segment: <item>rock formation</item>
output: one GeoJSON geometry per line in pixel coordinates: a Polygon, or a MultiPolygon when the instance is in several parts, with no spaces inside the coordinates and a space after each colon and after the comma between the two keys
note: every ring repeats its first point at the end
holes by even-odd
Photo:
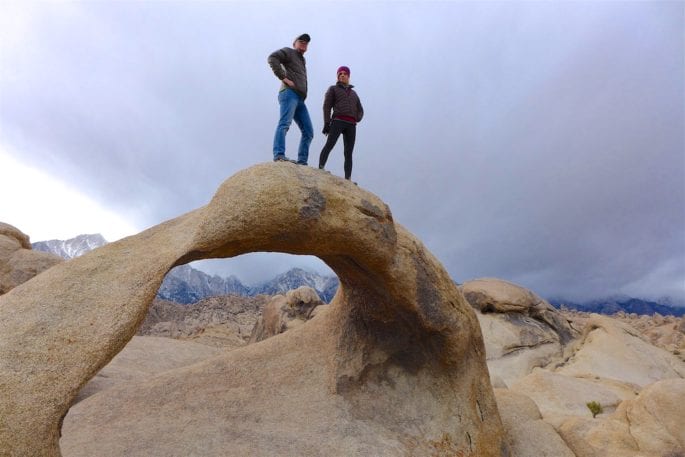
{"type": "Polygon", "coordinates": [[[245,345],[249,340],[254,327],[269,297],[262,295],[251,297],[242,297],[234,295],[227,295],[207,298],[191,305],[184,305],[163,300],[155,299],[138,331],[138,335],[167,337],[198,342],[217,347],[233,348],[245,345]]]}
{"type": "MultiPolygon", "coordinates": [[[[564,367],[562,363],[535,369],[528,375],[512,383],[509,389],[496,389],[497,404],[513,457],[557,457],[574,455],[556,431],[563,425],[565,435],[580,457],[600,455],[629,455],[635,457],[675,457],[679,455],[671,437],[661,438],[662,432],[643,435],[654,452],[636,451],[637,442],[628,440],[631,446],[625,447],[628,431],[633,430],[637,436],[643,427],[630,429],[641,420],[634,420],[636,409],[630,406],[640,392],[640,386],[616,380],[602,378],[589,371],[580,377],[570,376],[553,371],[564,367]],[[594,420],[586,404],[592,400],[601,404],[603,411],[594,420]],[[616,410],[631,410],[631,416],[612,416],[616,410]]],[[[115,396],[111,391],[105,394],[114,402],[125,402],[137,389],[137,384],[129,381],[141,381],[171,364],[179,366],[214,355],[195,344],[177,341],[166,344],[164,338],[137,338],[133,339],[80,393],[79,398],[118,384],[121,388],[115,396]]],[[[212,306],[192,307],[193,322],[209,322],[216,318],[217,312],[222,309],[221,320],[229,319],[228,323],[210,324],[192,341],[201,341],[205,344],[215,344],[213,340],[206,341],[205,334],[223,327],[228,331],[239,322],[229,322],[234,319],[244,322],[245,315],[251,315],[255,308],[254,303],[240,303],[240,297],[223,297],[227,303],[211,303],[212,306]]],[[[65,420],[65,441],[69,443],[71,430],[88,429],[92,434],[98,431],[92,420],[108,413],[110,406],[96,403],[72,407],[65,420]]],[[[162,303],[156,301],[148,315],[153,314],[165,324],[184,324],[188,316],[153,307],[162,303]]],[[[653,401],[652,415],[675,415],[665,423],[678,424],[685,418],[681,410],[653,401]]],[[[574,327],[588,328],[596,318],[590,314],[575,312],[566,313],[572,317],[574,327]]],[[[300,313],[300,322],[321,312],[325,312],[329,305],[322,305],[300,313]]],[[[582,338],[570,345],[576,352],[585,344],[592,344],[591,338],[582,338]]],[[[493,332],[484,331],[486,353],[493,342],[487,339],[493,336],[501,338],[493,332]]],[[[671,320],[656,316],[649,319],[658,327],[671,320]]],[[[623,369],[619,360],[611,363],[617,373],[623,369]]],[[[74,448],[68,455],[78,457],[85,454],[74,448]]],[[[606,320],[603,325],[610,325],[621,316],[606,320]]],[[[305,300],[294,300],[293,304],[303,306],[305,300]]],[[[281,296],[273,302],[285,303],[285,297],[281,296]]],[[[648,392],[655,384],[650,384],[642,392],[648,392]]],[[[179,332],[175,338],[188,339],[179,332]]],[[[573,356],[565,362],[573,364],[573,356]]],[[[129,403],[134,410],[138,406],[129,403]]],[[[438,445],[448,444],[447,440],[438,445]]],[[[676,437],[677,433],[668,433],[676,437]]]]}
{"type": "Polygon", "coordinates": [[[636,398],[624,401],[614,413],[605,418],[596,419],[586,418],[570,418],[560,426],[559,431],[564,440],[578,457],[677,457],[685,455],[685,427],[683,427],[683,399],[685,399],[685,379],[669,379],[656,382],[644,389],[636,398]]]}
{"type": "Polygon", "coordinates": [[[569,376],[582,377],[590,376],[634,385],[641,388],[659,380],[685,377],[685,365],[674,355],[643,340],[639,332],[627,325],[608,317],[593,314],[587,323],[582,336],[575,344],[573,355],[555,371],[569,376]]]}
{"type": "Polygon", "coordinates": [[[39,273],[61,262],[61,258],[51,254],[33,250],[29,241],[29,237],[16,228],[8,224],[0,222],[0,295],[27,281],[39,273]]]}
{"type": "Polygon", "coordinates": [[[536,320],[545,323],[557,333],[561,343],[565,344],[576,336],[577,332],[572,329],[567,320],[550,304],[531,291],[515,284],[503,280],[492,278],[484,278],[466,282],[461,286],[465,297],[472,306],[484,313],[516,313],[536,320]]]}
{"type": "Polygon", "coordinates": [[[532,373],[510,385],[512,391],[527,396],[535,402],[544,421],[556,429],[577,457],[659,457],[683,453],[681,429],[685,414],[681,408],[672,405],[680,405],[685,397],[685,364],[673,354],[647,343],[635,329],[613,318],[594,314],[581,319],[586,321],[582,335],[569,346],[566,359],[545,369],[535,369],[532,373]],[[595,419],[587,406],[590,401],[600,403],[603,411],[595,419]]]}
{"type": "Polygon", "coordinates": [[[250,339],[251,343],[258,342],[297,327],[303,324],[312,317],[313,312],[316,307],[324,304],[319,297],[316,291],[310,287],[302,286],[294,290],[288,291],[285,296],[281,295],[274,296],[271,300],[264,308],[262,314],[254,326],[250,339]]]}
{"type": "Polygon", "coordinates": [[[220,354],[221,350],[207,345],[186,341],[179,341],[169,338],[146,336],[135,336],[120,353],[79,391],[76,402],[81,401],[94,394],[122,383],[142,380],[154,375],[180,367],[186,366],[220,354]]]}
{"type": "Polygon", "coordinates": [[[477,317],[484,335],[488,367],[493,378],[502,382],[502,386],[507,386],[530,373],[534,367],[543,367],[553,362],[562,360],[565,347],[578,334],[560,312],[528,289],[500,279],[489,278],[469,281],[461,285],[464,296],[477,311],[477,317]]]}
{"type": "Polygon", "coordinates": [[[640,332],[645,339],[655,346],[660,347],[676,355],[680,356],[681,360],[685,361],[685,317],[663,316],[657,314],[650,316],[639,316],[635,314],[627,314],[622,312],[612,316],[616,319],[629,325],[640,332]]]}
{"type": "Polygon", "coordinates": [[[510,446],[513,457],[576,457],[551,425],[543,421],[536,405],[531,399],[526,396],[507,389],[496,389],[496,393],[498,406],[510,446]]]}
{"type": "Polygon", "coordinates": [[[588,402],[596,401],[601,405],[605,414],[612,413],[625,400],[634,398],[639,392],[639,387],[625,383],[601,379],[594,376],[577,377],[565,375],[548,370],[536,369],[532,373],[509,386],[511,390],[529,397],[535,402],[545,421],[557,427],[565,420],[573,416],[587,418],[592,416],[587,406],[588,402]]]}
{"type": "Polygon", "coordinates": [[[394,222],[387,206],[375,196],[349,182],[312,168],[286,163],[268,163],[242,171],[223,183],[209,205],[54,267],[0,297],[0,447],[8,456],[59,456],[60,423],[81,387],[115,356],[135,334],[166,273],[173,267],[198,259],[230,257],[259,250],[318,256],[336,272],[341,285],[327,310],[294,330],[189,366],[168,371],[145,380],[122,383],[86,399],[73,407],[75,416],[91,410],[103,411],[88,425],[75,430],[66,423],[61,443],[67,455],[450,455],[505,456],[508,452],[485,361],[484,347],[476,316],[444,269],[413,235],[394,222]]]}
{"type": "Polygon", "coordinates": [[[510,388],[497,390],[497,401],[512,453],[516,457],[574,455],[578,457],[684,457],[682,425],[685,415],[679,406],[685,396],[685,365],[679,357],[679,319],[658,317],[635,319],[644,334],[624,323],[628,316],[609,317],[575,312],[560,313],[532,292],[508,282],[495,279],[468,281],[462,287],[463,293],[477,312],[484,336],[488,365],[495,384],[510,388]],[[590,401],[602,405],[603,412],[594,419],[588,407],[590,401]],[[647,339],[672,350],[668,351],[650,344],[647,339]]]}

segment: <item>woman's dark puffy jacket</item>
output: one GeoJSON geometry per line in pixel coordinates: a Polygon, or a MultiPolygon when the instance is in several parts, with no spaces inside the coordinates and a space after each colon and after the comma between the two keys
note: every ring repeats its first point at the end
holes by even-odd
{"type": "Polygon", "coordinates": [[[330,86],[325,95],[323,107],[324,119],[324,125],[327,125],[333,119],[339,116],[352,117],[358,122],[362,120],[364,112],[359,98],[356,92],[351,88],[355,87],[349,84],[346,88],[342,83],[337,83],[336,85],[330,86]]]}

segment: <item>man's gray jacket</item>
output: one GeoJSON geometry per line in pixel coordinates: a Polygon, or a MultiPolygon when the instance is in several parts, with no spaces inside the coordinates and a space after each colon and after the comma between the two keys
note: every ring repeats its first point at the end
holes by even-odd
{"type": "MultiPolygon", "coordinates": [[[[307,85],[306,62],[303,54],[293,48],[285,47],[270,54],[268,58],[268,63],[272,69],[276,77],[281,81],[285,78],[292,80],[295,86],[292,89],[305,99],[307,95],[307,85]]],[[[280,90],[290,87],[283,83],[280,90]]]]}

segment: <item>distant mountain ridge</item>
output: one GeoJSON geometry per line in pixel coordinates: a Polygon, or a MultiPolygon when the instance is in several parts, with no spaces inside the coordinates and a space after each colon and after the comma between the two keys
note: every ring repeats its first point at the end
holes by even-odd
{"type": "Polygon", "coordinates": [[[648,315],[659,314],[664,316],[671,315],[678,317],[685,315],[685,308],[657,302],[630,297],[611,297],[604,299],[578,303],[557,299],[549,300],[551,304],[557,308],[564,306],[569,309],[586,312],[610,315],[622,311],[628,314],[648,315]]]}
{"type": "MultiPolygon", "coordinates": [[[[189,265],[183,265],[173,269],[168,273],[158,291],[157,298],[183,304],[192,304],[209,297],[227,295],[254,296],[261,294],[270,295],[283,294],[289,290],[302,286],[307,286],[316,290],[322,300],[328,303],[333,298],[339,283],[336,276],[326,276],[296,268],[292,269],[269,280],[252,287],[244,285],[237,277],[233,276],[223,278],[217,275],[210,275],[189,265]]],[[[107,244],[106,240],[99,234],[94,235],[83,235],[67,240],[54,240],[37,242],[32,244],[34,249],[55,254],[66,259],[70,259],[84,254],[89,251],[107,244]]]]}
{"type": "Polygon", "coordinates": [[[223,278],[216,275],[209,275],[188,265],[183,265],[173,269],[168,273],[159,289],[157,297],[162,299],[184,304],[190,304],[195,303],[205,298],[214,296],[231,295],[252,296],[257,294],[251,293],[250,288],[242,284],[240,280],[234,276],[223,278]]]}
{"type": "Polygon", "coordinates": [[[313,288],[324,302],[329,302],[335,294],[339,283],[336,276],[325,276],[298,268],[294,268],[269,280],[252,287],[244,285],[237,277],[233,276],[222,278],[216,275],[211,276],[188,265],[184,265],[172,269],[166,276],[158,293],[158,298],[184,304],[191,304],[208,297],[226,295],[256,296],[261,294],[268,295],[283,294],[288,291],[304,285],[313,288]]]}
{"type": "Polygon", "coordinates": [[[262,283],[250,289],[250,295],[264,294],[268,295],[283,294],[288,291],[303,286],[307,286],[316,290],[323,301],[328,302],[333,298],[339,284],[337,276],[326,276],[298,268],[294,268],[282,274],[281,274],[270,280],[262,283]]]}
{"type": "Polygon", "coordinates": [[[66,259],[71,259],[79,256],[99,247],[103,246],[108,243],[101,234],[84,234],[68,240],[55,240],[41,241],[31,244],[34,250],[46,252],[54,254],[66,259]]]}
{"type": "MultiPolygon", "coordinates": [[[[331,301],[337,290],[339,282],[337,277],[323,275],[298,268],[294,268],[271,279],[251,287],[245,285],[235,276],[224,278],[217,275],[211,275],[187,265],[182,265],[171,270],[165,278],[158,292],[157,298],[183,304],[192,304],[208,297],[226,295],[255,296],[261,294],[270,295],[281,294],[301,286],[307,286],[316,290],[322,300],[327,303],[331,301]]],[[[673,306],[667,298],[658,302],[624,296],[612,297],[580,303],[557,298],[547,300],[558,309],[562,306],[581,311],[610,315],[620,311],[645,315],[655,314],[681,316],[685,315],[685,307],[673,306]]],[[[108,243],[100,234],[78,236],[68,240],[51,240],[32,243],[34,249],[52,253],[67,259],[73,258],[108,243]]]]}

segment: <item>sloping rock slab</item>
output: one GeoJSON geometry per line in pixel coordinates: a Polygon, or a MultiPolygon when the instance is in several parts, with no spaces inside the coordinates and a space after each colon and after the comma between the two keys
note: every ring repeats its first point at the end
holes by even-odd
{"type": "Polygon", "coordinates": [[[533,399],[547,422],[557,426],[569,416],[592,417],[591,413],[586,405],[590,402],[598,402],[602,407],[605,413],[612,413],[622,401],[634,398],[641,389],[637,386],[605,379],[587,378],[578,378],[536,368],[532,373],[513,384],[510,388],[514,391],[525,395],[533,399]]]}
{"type": "Polygon", "coordinates": [[[683,402],[685,395],[685,379],[670,379],[657,382],[644,389],[637,398],[624,401],[614,413],[606,418],[599,419],[575,418],[569,419],[560,426],[559,431],[565,441],[578,457],[678,457],[685,454],[685,436],[683,402]]]}
{"type": "Polygon", "coordinates": [[[564,365],[559,367],[556,371],[569,376],[580,377],[598,377],[633,384],[642,387],[662,379],[685,377],[685,364],[674,355],[643,340],[638,331],[626,324],[605,316],[593,314],[585,327],[583,335],[578,342],[574,354],[564,365]]]}
{"type": "Polygon", "coordinates": [[[508,385],[527,375],[536,367],[543,367],[557,360],[561,360],[563,351],[558,335],[553,329],[544,323],[519,313],[509,313],[505,314],[493,313],[484,314],[478,311],[476,312],[484,337],[487,363],[491,375],[499,378],[508,385]]]}
{"type": "Polygon", "coordinates": [[[495,389],[498,406],[510,445],[512,457],[576,457],[564,442],[552,426],[543,421],[539,411],[534,402],[526,396],[506,389],[495,389]]]}
{"type": "Polygon", "coordinates": [[[193,342],[184,342],[168,338],[145,336],[135,336],[119,354],[80,390],[76,402],[80,401],[92,395],[112,387],[118,383],[146,380],[157,374],[177,368],[193,364],[219,354],[220,350],[193,342]]]}

